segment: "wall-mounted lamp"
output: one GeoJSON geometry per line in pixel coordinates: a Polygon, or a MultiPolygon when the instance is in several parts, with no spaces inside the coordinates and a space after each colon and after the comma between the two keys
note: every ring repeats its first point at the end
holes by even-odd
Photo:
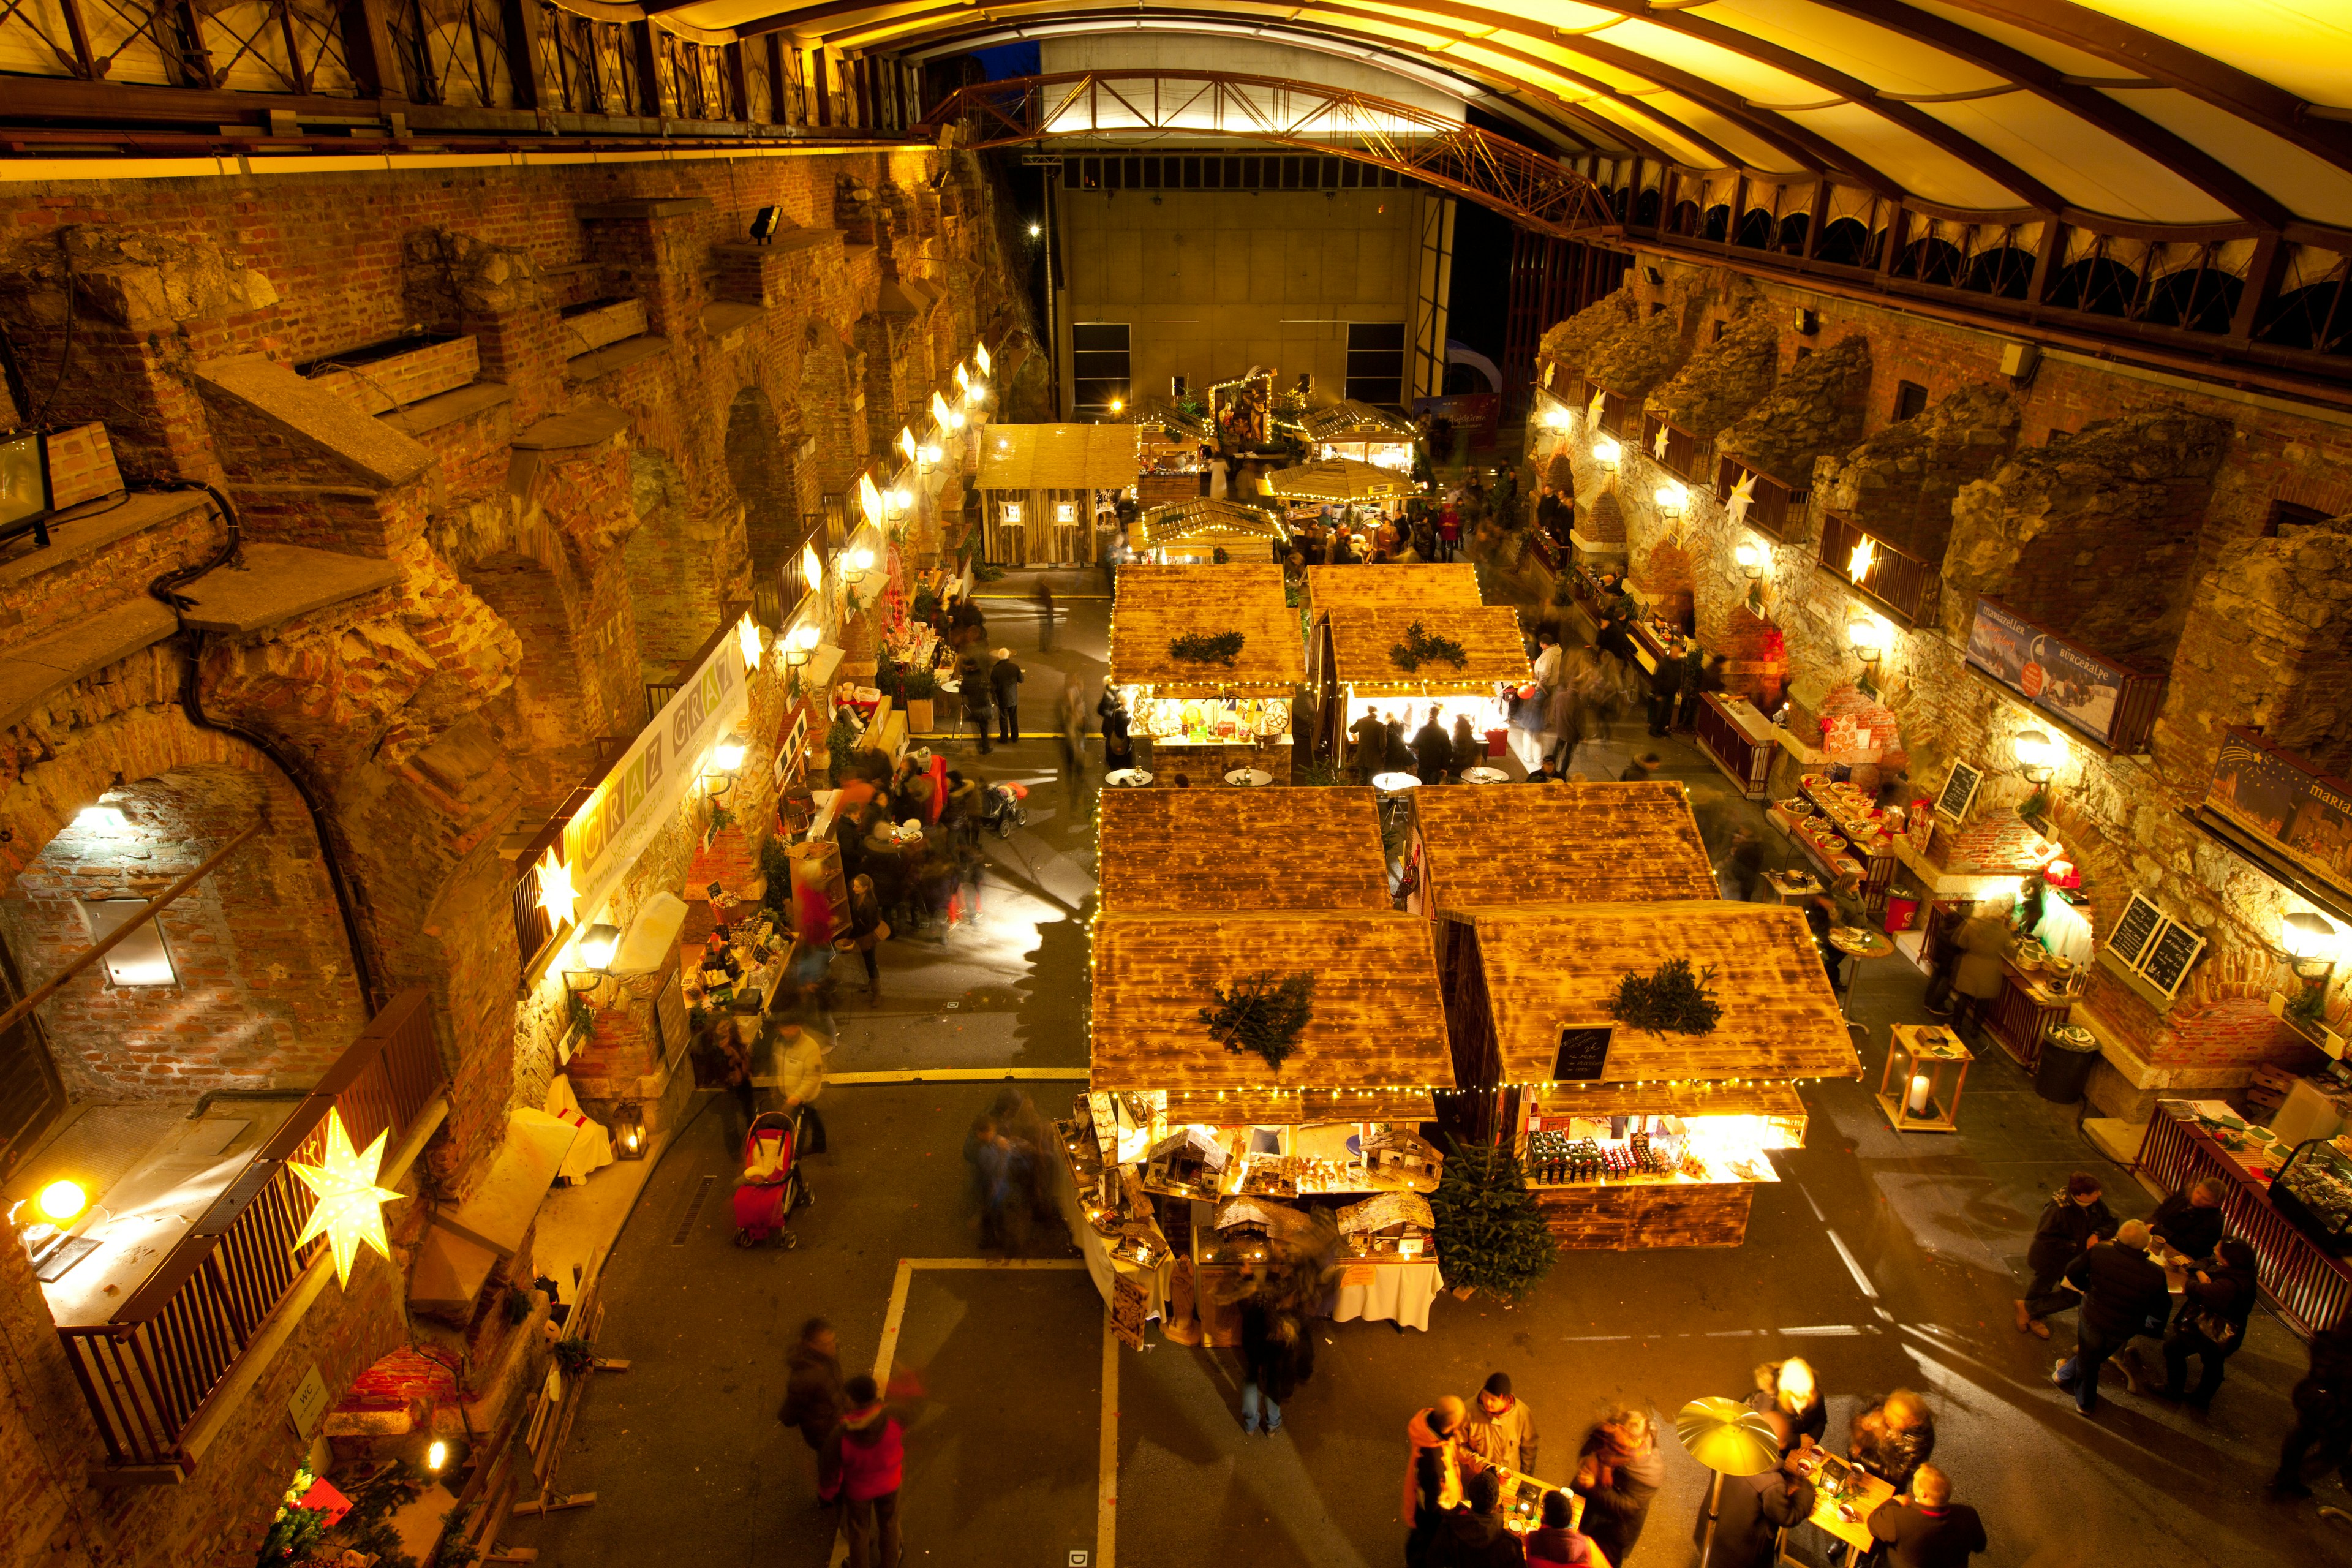
{"type": "Polygon", "coordinates": [[[2046,784],[2053,777],[2059,754],[2057,744],[2045,731],[2025,728],[2016,732],[2011,741],[2012,752],[2020,766],[2021,776],[2034,784],[2046,784]]]}
{"type": "Polygon", "coordinates": [[[821,637],[818,628],[813,625],[803,623],[795,626],[784,634],[781,640],[787,667],[796,668],[807,666],[821,637]]]}
{"type": "Polygon", "coordinates": [[[940,393],[935,391],[932,395],[930,409],[933,419],[943,430],[961,430],[966,423],[966,417],[961,412],[951,409],[940,393]]]}
{"type": "Polygon", "coordinates": [[[1606,472],[1612,475],[1616,473],[1622,461],[1622,448],[1614,438],[1603,437],[1594,442],[1592,448],[1593,456],[1606,472]]]}
{"type": "Polygon", "coordinates": [[[1572,417],[1566,408],[1554,407],[1546,411],[1542,421],[1547,428],[1556,431],[1566,431],[1572,424],[1572,417]]]}
{"type": "Polygon", "coordinates": [[[911,507],[913,497],[911,491],[903,485],[893,489],[889,493],[888,500],[892,510],[902,514],[911,507]]]}
{"type": "Polygon", "coordinates": [[[79,1217],[89,1205],[88,1192],[79,1183],[70,1180],[58,1180],[44,1185],[36,1196],[35,1206],[45,1221],[53,1226],[63,1226],[79,1217]]]}
{"type": "Polygon", "coordinates": [[[1882,659],[1885,649],[1885,637],[1876,618],[1867,611],[1856,610],[1850,617],[1847,627],[1848,638],[1857,656],[1865,666],[1874,666],[1882,659]]]}
{"type": "Polygon", "coordinates": [[[939,445],[923,445],[919,451],[919,461],[926,466],[938,465],[943,458],[943,450],[939,445]]]}
{"type": "Polygon", "coordinates": [[[1686,510],[1690,493],[1687,486],[1678,482],[1670,482],[1658,486],[1654,492],[1654,500],[1663,517],[1679,521],[1686,510]]]}
{"type": "Polygon", "coordinates": [[[740,731],[728,733],[713,745],[711,756],[712,765],[718,771],[732,774],[740,770],[748,752],[748,738],[740,731]]]}
{"type": "Polygon", "coordinates": [[[612,924],[599,922],[584,928],[575,939],[573,952],[579,967],[564,971],[564,982],[571,991],[583,994],[594,991],[609,972],[621,935],[619,929],[612,924]]]}
{"type": "Polygon", "coordinates": [[[1761,549],[1754,541],[1743,541],[1735,548],[1735,559],[1746,576],[1752,580],[1761,578],[1766,558],[1761,549]]]}
{"type": "Polygon", "coordinates": [[[875,555],[870,548],[861,547],[845,552],[841,558],[842,575],[845,584],[856,584],[861,581],[875,566],[875,555]]]}
{"type": "Polygon", "coordinates": [[[1125,408],[1124,400],[1119,398],[1113,398],[1108,405],[1108,411],[1115,416],[1121,414],[1125,408]]]}
{"type": "Polygon", "coordinates": [[[2325,986],[2330,982],[2341,947],[2342,931],[2326,917],[2307,910],[2282,916],[2280,943],[2296,975],[2306,983],[2325,986]]]}

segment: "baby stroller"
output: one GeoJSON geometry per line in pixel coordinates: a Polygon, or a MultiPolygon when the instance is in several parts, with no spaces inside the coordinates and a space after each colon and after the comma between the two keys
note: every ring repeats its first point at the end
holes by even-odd
{"type": "Polygon", "coordinates": [[[760,1113],[752,1121],[743,1146],[744,1174],[732,1197],[737,1246],[750,1247],[777,1237],[785,1249],[797,1247],[797,1237],[786,1223],[792,1211],[814,1203],[814,1195],[796,1168],[800,1140],[798,1117],[793,1111],[772,1110],[760,1113]]]}
{"type": "Polygon", "coordinates": [[[1000,838],[1009,838],[1014,827],[1027,826],[1025,805],[1026,787],[1018,782],[1008,781],[990,784],[985,791],[982,811],[982,823],[984,827],[993,828],[1000,838]]]}

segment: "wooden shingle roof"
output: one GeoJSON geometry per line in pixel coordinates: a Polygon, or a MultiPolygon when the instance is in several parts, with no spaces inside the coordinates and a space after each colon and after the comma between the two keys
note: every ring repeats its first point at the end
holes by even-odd
{"type": "Polygon", "coordinates": [[[1139,563],[1120,566],[1117,572],[1115,604],[1122,605],[1205,605],[1245,596],[1271,588],[1279,597],[1284,581],[1282,566],[1270,561],[1255,563],[1155,565],[1139,563]]]}
{"type": "Polygon", "coordinates": [[[986,490],[1020,490],[1052,489],[1118,489],[1136,483],[1139,473],[1138,437],[1134,424],[1092,425],[991,425],[983,431],[977,488],[986,490]]]}
{"type": "Polygon", "coordinates": [[[1412,795],[1415,822],[1426,849],[1423,869],[1425,907],[1715,900],[1720,891],[1685,790],[1670,781],[1417,790],[1412,795]]]}
{"type": "Polygon", "coordinates": [[[1353,441],[1400,442],[1413,440],[1418,433],[1412,421],[1361,400],[1347,399],[1332,406],[1308,411],[1298,423],[1311,440],[1325,442],[1349,442],[1353,441]]]}
{"type": "Polygon", "coordinates": [[[1114,685],[1150,685],[1165,695],[1209,695],[1229,690],[1295,686],[1304,679],[1298,616],[1286,602],[1280,566],[1121,567],[1111,621],[1109,679],[1114,685]],[[1212,634],[1239,632],[1244,642],[1233,665],[1180,660],[1170,652],[1172,640],[1190,633],[1212,634]]]}
{"type": "Polygon", "coordinates": [[[1154,551],[1181,542],[1199,546],[1223,545],[1264,558],[1270,544],[1289,540],[1288,527],[1269,509],[1222,499],[1197,498],[1150,510],[1142,519],[1137,548],[1154,551]]]}
{"type": "Polygon", "coordinates": [[[1100,915],[1093,927],[1091,1083],[1095,1089],[1271,1090],[1452,1087],[1454,1077],[1428,924],[1410,915],[1357,912],[1345,914],[1100,915]],[[1254,1051],[1229,1051],[1198,1017],[1218,990],[1266,972],[1276,983],[1303,971],[1317,976],[1310,1015],[1293,1052],[1277,1070],[1254,1051]]]}
{"type": "Polygon", "coordinates": [[[1594,904],[1447,910],[1439,917],[1475,924],[1504,1082],[1539,1083],[1550,1079],[1562,1028],[1614,1028],[1603,1080],[1609,1083],[1858,1078],[1862,1068],[1803,916],[1792,907],[1718,901],[1594,904]],[[1663,960],[1685,957],[1695,971],[1715,968],[1708,987],[1724,1012],[1717,1028],[1705,1036],[1657,1035],[1614,1022],[1608,1010],[1626,973],[1651,974],[1663,960]]]}
{"type": "Polygon", "coordinates": [[[1245,1124],[1276,1125],[1343,1121],[1417,1123],[1435,1120],[1434,1097],[1427,1090],[1398,1089],[1339,1090],[1307,1089],[1297,1093],[1276,1094],[1264,1090],[1170,1090],[1166,1115],[1171,1123],[1191,1121],[1229,1126],[1245,1124]]]}
{"type": "Polygon", "coordinates": [[[1486,689],[1504,681],[1527,681],[1532,677],[1516,609],[1508,605],[1452,605],[1434,607],[1407,605],[1336,607],[1328,612],[1333,668],[1339,681],[1354,686],[1357,696],[1419,693],[1423,690],[1486,689]],[[1466,659],[1460,668],[1444,662],[1424,662],[1410,673],[1394,662],[1391,650],[1404,641],[1410,626],[1418,620],[1428,634],[1446,637],[1461,645],[1466,659]]]}
{"type": "Polygon", "coordinates": [[[1308,606],[1316,616],[1339,607],[1378,607],[1402,606],[1426,610],[1441,606],[1476,605],[1482,603],[1475,567],[1466,563],[1403,564],[1391,563],[1308,566],[1305,572],[1308,606]]]}
{"type": "Polygon", "coordinates": [[[1099,797],[1099,907],[1105,913],[1391,911],[1374,791],[1361,786],[1319,788],[1105,790],[1099,797]]]}

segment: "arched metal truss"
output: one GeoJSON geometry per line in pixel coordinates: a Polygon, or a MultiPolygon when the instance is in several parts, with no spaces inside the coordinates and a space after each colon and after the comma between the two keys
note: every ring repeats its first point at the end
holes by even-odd
{"type": "Polygon", "coordinates": [[[1526,228],[1559,238],[1593,238],[1616,223],[1605,198],[1591,182],[1523,145],[1413,105],[1339,88],[1251,75],[1190,71],[1108,70],[1012,79],[962,88],[940,103],[916,130],[924,134],[956,126],[961,146],[976,151],[1081,137],[1177,135],[1243,138],[1381,167],[1496,210],[1526,228]]]}

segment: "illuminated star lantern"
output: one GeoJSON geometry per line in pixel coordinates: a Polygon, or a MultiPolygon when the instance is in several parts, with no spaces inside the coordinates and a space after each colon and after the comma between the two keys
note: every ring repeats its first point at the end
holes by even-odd
{"type": "Polygon", "coordinates": [[[738,623],[739,642],[747,669],[758,669],[761,660],[761,630],[757,621],[748,615],[738,623]]]}
{"type": "Polygon", "coordinates": [[[959,362],[953,367],[952,377],[961,393],[967,398],[971,395],[971,377],[968,371],[962,363],[959,362]]]}
{"type": "Polygon", "coordinates": [[[1661,425],[1653,440],[1654,456],[1662,460],[1665,456],[1671,434],[1667,426],[1661,425]]]}
{"type": "Polygon", "coordinates": [[[882,497],[871,476],[867,474],[859,476],[858,493],[861,510],[869,522],[878,521],[882,516],[883,503],[882,497]]]}
{"type": "Polygon", "coordinates": [[[539,883],[540,906],[547,911],[553,929],[559,931],[573,921],[576,895],[568,864],[557,862],[554,850],[551,846],[542,861],[535,868],[539,883]]]}
{"type": "Polygon", "coordinates": [[[404,1194],[375,1185],[389,1132],[380,1132],[364,1153],[355,1152],[337,1111],[331,1108],[326,1120],[323,1161],[319,1166],[289,1160],[288,1166],[314,1193],[318,1203],[295,1244],[297,1250],[322,1234],[328,1237],[340,1284],[346,1288],[360,1242],[363,1241],[389,1262],[391,1254],[382,1211],[383,1203],[403,1199],[404,1194]]]}
{"type": "Polygon", "coordinates": [[[1875,550],[1874,539],[1864,535],[1853,548],[1846,569],[1851,580],[1858,585],[1864,582],[1874,563],[1875,550]]]}
{"type": "Polygon", "coordinates": [[[992,367],[990,355],[984,345],[975,345],[974,359],[982,376],[992,374],[992,367]]]}
{"type": "Polygon", "coordinates": [[[1742,524],[1746,513],[1752,502],[1755,475],[1744,471],[1727,499],[1727,508],[1730,520],[1735,526],[1742,524]]]}
{"type": "Polygon", "coordinates": [[[823,577],[823,563],[810,542],[804,542],[801,561],[801,569],[804,583],[812,590],[821,584],[823,577]]]}
{"type": "Polygon", "coordinates": [[[918,446],[910,427],[902,426],[898,443],[900,450],[909,461],[916,460],[918,454],[918,446]]]}
{"type": "Polygon", "coordinates": [[[1587,423],[1590,427],[1597,429],[1602,417],[1606,392],[1596,391],[1593,395],[1586,411],[1587,423]]]}

